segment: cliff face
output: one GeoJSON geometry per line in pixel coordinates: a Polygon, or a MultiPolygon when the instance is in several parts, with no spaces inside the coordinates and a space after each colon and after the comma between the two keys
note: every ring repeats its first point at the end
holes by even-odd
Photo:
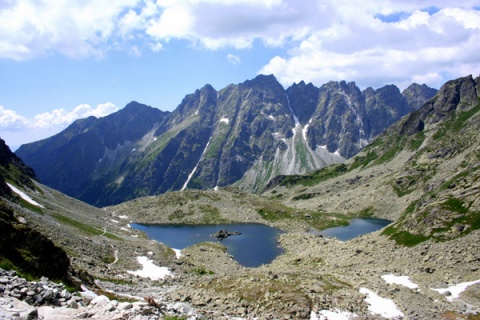
{"type": "Polygon", "coordinates": [[[372,215],[396,221],[383,232],[401,244],[412,246],[427,240],[443,241],[461,237],[480,228],[480,136],[480,79],[469,76],[447,82],[434,97],[417,110],[405,116],[382,133],[357,155],[343,164],[323,169],[311,174],[302,176],[280,176],[268,185],[267,195],[284,199],[287,204],[302,208],[319,209],[326,212],[348,212],[354,215],[372,215]]]}
{"type": "Polygon", "coordinates": [[[175,111],[166,112],[133,102],[116,113],[100,119],[91,118],[79,120],[54,137],[19,147],[16,154],[36,170],[42,183],[88,203],[100,206],[118,203],[134,198],[190,188],[206,189],[234,184],[249,191],[260,191],[275,175],[307,173],[333,163],[341,162],[357,153],[377,135],[394,122],[413,110],[435,91],[425,86],[413,85],[402,93],[394,86],[388,86],[375,90],[370,88],[362,92],[354,83],[330,82],[319,88],[302,82],[285,90],[273,76],[260,75],[254,79],[216,91],[212,86],[207,85],[184,98],[175,111]]]}
{"type": "Polygon", "coordinates": [[[7,179],[10,183],[27,188],[34,189],[34,185],[32,179],[36,178],[35,174],[32,169],[25,165],[9,148],[1,138],[0,140],[0,260],[7,260],[15,266],[23,271],[38,277],[45,276],[56,279],[66,279],[68,268],[70,264],[69,259],[64,251],[58,247],[49,239],[39,232],[27,226],[25,220],[15,213],[14,208],[20,206],[12,204],[20,203],[20,198],[13,192],[7,184],[7,179]]]}

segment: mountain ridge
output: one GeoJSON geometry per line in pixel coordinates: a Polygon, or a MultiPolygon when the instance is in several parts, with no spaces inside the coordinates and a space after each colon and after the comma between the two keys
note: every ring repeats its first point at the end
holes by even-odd
{"type": "Polygon", "coordinates": [[[330,82],[318,88],[303,82],[284,89],[273,75],[261,75],[236,85],[232,84],[218,91],[208,84],[185,97],[173,112],[165,112],[134,102],[115,113],[100,119],[90,118],[78,120],[62,132],[48,139],[22,146],[15,152],[38,173],[40,181],[69,195],[98,206],[117,203],[133,198],[189,188],[206,189],[234,184],[246,190],[260,192],[271,178],[279,174],[306,173],[332,163],[341,162],[357,153],[376,135],[402,116],[414,109],[413,105],[432,94],[433,89],[416,85],[404,90],[405,98],[395,86],[386,86],[376,90],[369,88],[362,92],[353,82],[330,82]]]}
{"type": "MultiPolygon", "coordinates": [[[[167,304],[169,314],[181,316],[186,313],[208,318],[255,317],[308,319],[338,313],[365,318],[375,318],[369,302],[373,292],[409,317],[424,319],[471,318],[479,309],[480,213],[480,79],[469,76],[446,83],[435,96],[418,110],[403,117],[379,135],[355,156],[342,163],[332,165],[304,175],[279,176],[263,194],[251,194],[230,186],[213,190],[186,190],[139,198],[111,207],[99,209],[68,197],[29,178],[34,189],[22,185],[19,178],[9,177],[10,181],[42,206],[30,205],[1,194],[0,204],[7,203],[13,212],[8,218],[22,230],[26,224],[39,230],[67,252],[73,267],[85,284],[119,296],[147,296],[167,304]],[[221,244],[206,242],[183,249],[181,257],[165,245],[148,239],[130,227],[131,220],[140,223],[194,224],[228,222],[249,222],[269,224],[288,231],[279,235],[278,242],[285,252],[269,264],[254,268],[245,268],[235,262],[221,244]],[[321,236],[312,231],[345,224],[354,217],[378,217],[393,220],[392,224],[381,230],[344,242],[321,236]],[[167,266],[175,275],[156,282],[133,276],[131,270],[141,267],[136,260],[140,255],[160,266],[167,266]],[[407,279],[414,287],[403,287],[404,281],[391,283],[387,278],[407,279]],[[451,295],[459,285],[467,288],[463,293],[451,295]],[[85,270],[95,276],[95,281],[85,270]]],[[[143,144],[145,150],[182,145],[185,135],[208,130],[198,140],[214,143],[216,133],[223,133],[197,121],[202,116],[216,120],[213,124],[227,130],[234,118],[216,109],[210,89],[205,88],[202,99],[190,98],[191,107],[180,122],[166,129],[176,140],[150,134],[146,139],[160,144],[143,144]],[[201,108],[203,114],[195,114],[201,108]]],[[[78,309],[49,309],[49,315],[70,310],[73,318],[98,309],[107,318],[148,313],[151,318],[163,317],[150,309],[133,307],[123,312],[125,304],[106,303],[105,307],[93,309],[79,303],[78,309]]],[[[264,112],[264,117],[252,116],[258,129],[277,107],[285,111],[285,105],[269,103],[267,108],[245,109],[241,119],[264,112]]],[[[223,96],[244,103],[243,94],[259,100],[259,95],[234,86],[228,90],[239,90],[242,94],[223,96]]],[[[289,126],[279,133],[290,133],[288,143],[294,137],[303,139],[303,130],[295,123],[296,132],[289,126]]],[[[0,245],[16,248],[18,240],[0,241],[0,245]]],[[[200,144],[196,150],[204,156],[209,149],[200,144]]],[[[237,122],[235,130],[251,130],[237,122]]],[[[0,170],[1,177],[16,170],[0,170]]],[[[270,103],[277,100],[265,92],[270,103]]],[[[0,206],[0,226],[4,216],[0,206]]],[[[288,145],[279,138],[279,146],[288,145]]],[[[2,230],[0,237],[11,234],[2,230]]],[[[230,102],[222,106],[236,106],[230,102]]]]}

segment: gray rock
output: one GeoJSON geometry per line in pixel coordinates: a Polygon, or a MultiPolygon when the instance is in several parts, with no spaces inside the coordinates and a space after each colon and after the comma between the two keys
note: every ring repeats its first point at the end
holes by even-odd
{"type": "Polygon", "coordinates": [[[54,297],[54,293],[52,289],[47,289],[43,294],[43,296],[42,294],[43,299],[48,300],[52,299],[54,297]]]}
{"type": "Polygon", "coordinates": [[[133,307],[132,303],[128,302],[121,302],[123,303],[119,303],[117,307],[118,310],[127,310],[132,308],[133,307]]]}
{"type": "Polygon", "coordinates": [[[94,306],[97,305],[104,305],[110,302],[109,298],[103,295],[101,295],[96,297],[89,303],[94,306]]]}

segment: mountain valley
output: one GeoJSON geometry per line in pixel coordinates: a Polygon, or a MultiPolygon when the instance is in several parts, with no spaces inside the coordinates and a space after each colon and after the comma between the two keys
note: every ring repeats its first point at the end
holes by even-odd
{"type": "MultiPolygon", "coordinates": [[[[438,92],[425,86],[412,85],[402,93],[394,86],[360,91],[353,83],[331,82],[319,88],[302,82],[284,90],[272,76],[260,76],[255,79],[217,91],[208,85],[185,98],[176,110],[170,114],[134,102],[110,117],[80,119],[57,136],[22,147],[14,155],[4,143],[0,149],[0,172],[2,245],[0,267],[9,266],[38,277],[46,269],[32,262],[37,268],[28,269],[29,261],[45,261],[62,271],[48,276],[70,283],[79,290],[81,284],[112,300],[136,301],[148,296],[160,303],[163,316],[143,306],[124,309],[89,304],[88,299],[81,300],[78,309],[59,308],[74,320],[94,309],[99,319],[153,318],[222,319],[328,319],[342,316],[346,319],[480,319],[480,172],[480,77],[468,76],[447,82],[438,92]],[[221,242],[205,242],[181,250],[181,254],[129,227],[130,222],[156,224],[209,224],[252,221],[284,229],[278,240],[285,252],[271,263],[257,268],[244,268],[227,254],[221,242]],[[394,221],[379,231],[344,242],[310,232],[344,224],[355,217],[378,217],[394,221]],[[13,246],[15,234],[29,228],[42,235],[59,253],[49,257],[29,243],[22,247],[13,246]],[[152,280],[131,272],[142,267],[140,257],[168,269],[172,275],[152,280]],[[379,310],[372,301],[383,301],[385,308],[379,310]],[[466,289],[457,293],[455,285],[466,289]]],[[[40,315],[46,310],[38,306],[40,315]]]]}
{"type": "Polygon", "coordinates": [[[304,174],[327,165],[341,162],[357,153],[384,129],[431,98],[437,91],[424,85],[413,84],[401,93],[397,87],[389,85],[376,90],[371,88],[361,91],[354,83],[330,82],[318,88],[303,82],[293,85],[285,90],[273,76],[259,75],[254,79],[216,91],[210,84],[187,96],[173,112],[164,112],[133,101],[116,113],[100,119],[90,118],[79,120],[60,133],[50,138],[21,146],[15,153],[28,165],[33,168],[42,183],[71,196],[93,205],[101,207],[144,196],[186,189],[210,189],[234,184],[245,191],[261,192],[271,178],[283,174],[304,174]]]}

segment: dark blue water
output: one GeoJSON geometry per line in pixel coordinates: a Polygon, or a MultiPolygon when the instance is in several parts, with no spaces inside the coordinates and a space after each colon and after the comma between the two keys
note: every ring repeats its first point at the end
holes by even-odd
{"type": "Polygon", "coordinates": [[[371,218],[358,218],[350,221],[350,224],[347,226],[336,227],[323,230],[318,233],[328,237],[334,237],[342,241],[346,241],[354,238],[361,235],[376,231],[386,226],[393,221],[383,219],[371,218]]]}
{"type": "Polygon", "coordinates": [[[234,224],[212,225],[153,225],[131,224],[131,227],[146,233],[149,238],[163,243],[171,248],[182,249],[201,242],[210,241],[217,242],[217,240],[210,235],[222,229],[231,232],[238,231],[242,235],[232,235],[220,242],[227,248],[228,253],[232,255],[237,262],[246,267],[257,267],[263,264],[268,264],[284,251],[277,244],[277,236],[282,230],[259,224],[234,224]]]}

